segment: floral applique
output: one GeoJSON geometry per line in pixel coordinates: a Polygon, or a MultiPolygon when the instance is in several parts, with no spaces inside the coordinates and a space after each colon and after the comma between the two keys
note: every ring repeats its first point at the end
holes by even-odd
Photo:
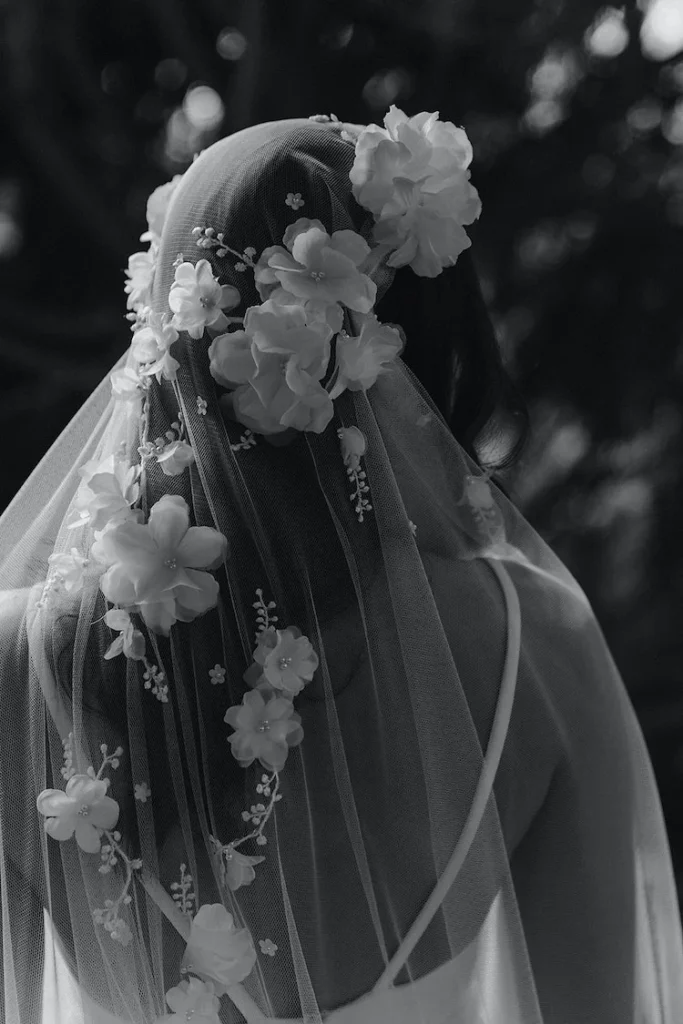
{"type": "Polygon", "coordinates": [[[300,192],[293,193],[289,192],[285,200],[285,204],[295,211],[299,210],[305,203],[300,192]]]}
{"type": "Polygon", "coordinates": [[[164,1016],[158,1020],[157,1024],[187,1024],[188,1020],[195,1024],[221,1024],[217,1013],[220,1009],[220,1001],[216,994],[215,985],[211,982],[205,982],[194,976],[181,981],[178,985],[171,988],[166,994],[166,1001],[168,1006],[173,1012],[164,1016]]]}
{"type": "Polygon", "coordinates": [[[251,605],[256,609],[256,616],[257,628],[255,638],[255,643],[259,643],[260,638],[263,631],[269,628],[275,623],[279,621],[278,616],[270,613],[276,608],[276,603],[272,601],[266,604],[263,598],[263,593],[262,588],[257,588],[255,592],[258,600],[251,605]]]}
{"type": "Polygon", "coordinates": [[[66,841],[75,836],[78,846],[86,853],[99,853],[101,862],[99,869],[100,874],[108,874],[121,861],[125,869],[125,878],[119,897],[105,900],[104,908],[92,910],[95,923],[102,924],[114,940],[126,945],[132,940],[130,925],[120,915],[121,907],[129,905],[133,899],[129,892],[134,872],[142,868],[142,862],[139,858],[131,859],[120,845],[121,835],[115,828],[119,815],[119,804],[107,794],[111,779],[101,777],[107,767],[118,769],[123,750],[120,746],[110,755],[106,744],[101,744],[102,763],[97,774],[90,765],[84,774],[73,770],[73,736],[71,733],[65,746],[65,765],[61,772],[64,777],[69,776],[65,790],[47,789],[41,792],[37,799],[37,809],[45,818],[45,831],[58,841],[66,841]]]}
{"type": "Polygon", "coordinates": [[[243,272],[254,266],[253,258],[256,254],[256,248],[248,247],[241,253],[231,248],[224,242],[224,232],[217,232],[211,227],[202,228],[198,226],[192,230],[192,234],[195,238],[195,244],[202,249],[216,249],[215,255],[220,258],[224,257],[229,254],[238,257],[239,262],[233,267],[239,272],[243,272]]]}
{"type": "Polygon", "coordinates": [[[278,947],[272,940],[268,939],[262,939],[258,941],[262,953],[269,956],[273,957],[277,951],[278,947]]]}
{"type": "Polygon", "coordinates": [[[218,663],[213,668],[209,670],[209,674],[210,680],[213,685],[219,685],[224,683],[226,676],[226,669],[218,663]]]}
{"type": "Polygon", "coordinates": [[[346,428],[339,428],[337,432],[341,445],[343,460],[347,468],[347,474],[355,488],[350,497],[351,501],[356,501],[355,509],[359,522],[363,521],[365,512],[372,510],[372,506],[365,495],[369,492],[369,487],[366,482],[366,472],[360,468],[360,459],[366,450],[366,439],[362,432],[354,426],[346,428]]]}
{"type": "Polygon", "coordinates": [[[469,509],[480,533],[489,541],[494,544],[504,541],[505,531],[502,514],[495,500],[489,481],[491,474],[487,472],[480,476],[466,475],[463,494],[457,505],[466,505],[469,509]]]}
{"type": "Polygon", "coordinates": [[[144,804],[151,796],[151,790],[147,782],[143,781],[134,785],[134,799],[144,804]]]}
{"type": "Polygon", "coordinates": [[[193,449],[186,439],[185,426],[182,412],[178,411],[178,420],[173,422],[164,435],[157,437],[154,442],[146,440],[138,449],[143,464],[154,457],[166,476],[178,476],[183,470],[196,461],[193,449]]]}
{"type": "Polygon", "coordinates": [[[240,436],[239,442],[231,443],[230,446],[230,450],[234,452],[242,450],[247,450],[256,446],[257,442],[256,436],[252,430],[248,429],[240,436]]]}
{"type": "Polygon", "coordinates": [[[208,405],[207,401],[203,397],[197,396],[196,401],[197,407],[197,411],[198,415],[202,416],[206,415],[207,411],[208,405]]]}
{"type": "Polygon", "coordinates": [[[171,883],[172,897],[179,910],[185,915],[192,918],[196,910],[196,897],[193,887],[194,882],[193,877],[186,869],[186,864],[182,863],[180,866],[180,881],[171,883]]]}

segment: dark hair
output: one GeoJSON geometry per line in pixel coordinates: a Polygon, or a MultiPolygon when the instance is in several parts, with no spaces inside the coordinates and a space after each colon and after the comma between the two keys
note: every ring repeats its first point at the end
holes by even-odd
{"type": "Polygon", "coordinates": [[[379,320],[400,324],[405,333],[407,343],[401,357],[427,390],[455,437],[469,455],[481,466],[501,471],[512,465],[522,452],[529,435],[529,413],[523,397],[504,366],[500,349],[470,252],[464,251],[453,268],[446,268],[437,278],[418,277],[409,267],[399,268],[392,284],[376,307],[379,320]],[[493,440],[502,452],[494,457],[483,457],[482,448],[493,440]]]}

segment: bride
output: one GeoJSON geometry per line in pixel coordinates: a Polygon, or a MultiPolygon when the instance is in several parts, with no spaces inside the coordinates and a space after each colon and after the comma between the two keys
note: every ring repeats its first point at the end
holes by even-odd
{"type": "Polygon", "coordinates": [[[42,461],[0,521],[1,696],[0,779],[1,1019],[8,1024],[128,1022],[375,1024],[676,1024],[683,1018],[683,943],[670,854],[652,766],[630,701],[582,589],[495,483],[481,448],[505,380],[468,253],[467,227],[481,212],[468,169],[472,153],[465,131],[431,113],[407,116],[392,106],[382,126],[353,126],[323,117],[260,124],[220,141],[149,199],[145,250],[130,257],[126,288],[132,339],[127,351],[42,461]]]}

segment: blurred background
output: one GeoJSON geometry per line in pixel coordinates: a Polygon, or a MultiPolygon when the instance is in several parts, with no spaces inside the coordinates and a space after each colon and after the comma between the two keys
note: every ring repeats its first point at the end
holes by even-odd
{"type": "Polygon", "coordinates": [[[505,358],[531,408],[534,434],[525,455],[504,481],[532,523],[561,556],[587,592],[629,689],[653,759],[666,816],[680,890],[683,896],[683,20],[683,0],[640,0],[613,7],[586,0],[124,0],[109,5],[76,0],[2,0],[0,11],[0,417],[2,464],[0,508],[6,505],[66,423],[129,344],[122,273],[144,227],[146,198],[153,188],[187,167],[195,153],[224,135],[259,120],[333,112],[343,120],[380,123],[391,102],[413,114],[426,109],[464,126],[474,146],[473,180],[483,199],[483,216],[469,234],[505,358]]]}

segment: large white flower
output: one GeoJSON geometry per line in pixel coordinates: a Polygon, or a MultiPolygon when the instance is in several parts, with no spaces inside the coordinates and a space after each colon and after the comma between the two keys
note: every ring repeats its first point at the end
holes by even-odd
{"type": "Polygon", "coordinates": [[[185,331],[194,339],[200,339],[206,327],[211,327],[216,330],[224,330],[228,325],[228,321],[222,310],[236,307],[240,301],[239,291],[231,285],[221,285],[214,276],[209,262],[203,258],[195,265],[189,262],[180,263],[176,268],[174,281],[169,294],[169,305],[174,314],[172,323],[178,330],[185,331]]]}
{"type": "Polygon", "coordinates": [[[419,276],[436,276],[444,267],[455,263],[457,257],[470,243],[462,227],[479,217],[481,205],[476,189],[471,185],[469,167],[472,157],[472,148],[464,130],[449,122],[439,121],[437,113],[423,112],[410,118],[393,105],[384,120],[384,128],[372,124],[360,134],[356,143],[356,156],[350,175],[356,200],[375,215],[376,223],[374,236],[377,241],[397,250],[388,261],[390,266],[398,267],[409,264],[419,276]]]}
{"type": "Polygon", "coordinates": [[[37,798],[37,810],[46,817],[45,830],[54,838],[63,842],[75,834],[78,845],[86,852],[93,853],[100,851],[102,830],[112,830],[116,824],[119,814],[119,807],[116,801],[107,796],[108,780],[99,780],[85,774],[75,774],[69,779],[65,790],[47,789],[41,792],[37,798]]]}
{"type": "Polygon", "coordinates": [[[339,373],[330,397],[334,400],[346,388],[353,391],[360,390],[367,390],[375,384],[378,376],[389,371],[389,366],[403,349],[403,340],[396,329],[388,325],[381,324],[373,315],[363,324],[360,335],[356,338],[340,335],[337,340],[336,361],[339,373]]]}
{"type": "Polygon", "coordinates": [[[111,521],[119,522],[134,517],[131,506],[137,501],[140,493],[139,476],[139,467],[127,465],[125,461],[119,460],[112,454],[102,460],[90,460],[78,470],[82,480],[74,500],[74,507],[78,510],[79,518],[69,525],[70,530],[88,524],[96,531],[101,530],[111,521]]]}
{"type": "Polygon", "coordinates": [[[182,962],[182,966],[214,984],[218,994],[223,994],[229,986],[241,982],[251,971],[256,961],[256,954],[250,933],[247,929],[236,929],[232,916],[221,903],[201,906],[192,921],[190,935],[182,962]]]}
{"type": "Polygon", "coordinates": [[[312,301],[323,308],[330,304],[341,303],[359,312],[368,312],[373,306],[376,295],[376,284],[358,269],[371,251],[362,236],[350,230],[341,230],[329,235],[320,221],[301,218],[286,229],[283,239],[286,249],[281,246],[273,246],[264,250],[255,270],[255,280],[258,288],[268,290],[278,285],[301,300],[312,301]]]}
{"type": "Polygon", "coordinates": [[[280,357],[279,364],[269,362],[268,369],[277,365],[278,372],[283,372],[287,361],[291,359],[317,380],[323,377],[329,361],[332,330],[325,321],[316,321],[308,325],[306,311],[301,304],[280,305],[270,299],[260,305],[250,307],[245,314],[244,329],[216,337],[209,349],[210,371],[219,384],[230,388],[251,381],[262,369],[257,357],[259,353],[275,354],[280,357]]]}
{"type": "Polygon", "coordinates": [[[100,579],[100,587],[105,597],[114,604],[138,609],[144,620],[153,631],[167,636],[175,620],[190,621],[216,605],[219,589],[217,581],[207,570],[216,569],[227,557],[228,543],[224,535],[211,527],[189,527],[189,510],[184,498],[174,495],[165,495],[152,507],[148,523],[125,522],[103,533],[93,545],[92,555],[109,567],[100,579]]]}

